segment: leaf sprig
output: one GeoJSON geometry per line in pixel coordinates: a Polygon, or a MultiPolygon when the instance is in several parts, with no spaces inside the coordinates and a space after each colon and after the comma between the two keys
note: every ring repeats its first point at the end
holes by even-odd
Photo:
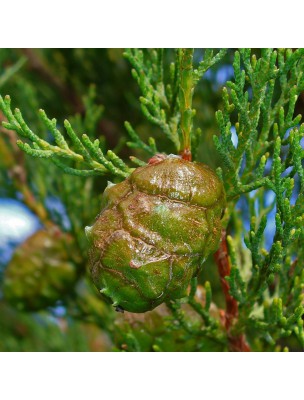
{"type": "MultiPolygon", "coordinates": [[[[174,54],[175,60],[170,64],[169,77],[166,79],[164,72],[164,53],[163,49],[142,50],[138,49],[126,49],[125,56],[133,67],[132,74],[138,85],[141,92],[140,101],[141,109],[145,117],[154,125],[158,126],[173,144],[177,153],[190,148],[190,141],[193,147],[192,152],[195,155],[201,133],[200,129],[192,130],[192,120],[196,110],[192,108],[192,98],[195,86],[209,68],[222,59],[228,50],[222,49],[214,55],[213,50],[207,49],[204,53],[203,59],[195,70],[193,64],[193,49],[175,49],[174,54]]],[[[149,145],[144,144],[138,137],[130,123],[126,123],[126,127],[130,135],[133,139],[133,143],[128,143],[130,147],[143,149],[151,155],[155,150],[150,142],[154,139],[149,138],[149,145]]]]}
{"type": "Polygon", "coordinates": [[[178,132],[178,125],[180,118],[178,107],[179,75],[179,70],[181,55],[180,49],[176,50],[176,61],[170,65],[170,82],[165,87],[164,78],[164,73],[163,60],[164,54],[163,49],[154,49],[149,51],[145,51],[137,49],[126,49],[125,56],[133,67],[132,72],[133,77],[136,81],[140,89],[142,94],[139,99],[140,101],[141,109],[147,120],[161,129],[170,141],[172,141],[177,151],[179,151],[180,143],[178,132]]]}
{"type": "Polygon", "coordinates": [[[301,243],[304,237],[304,210],[303,206],[304,178],[303,161],[304,151],[301,145],[304,135],[304,124],[300,125],[302,115],[294,115],[296,102],[300,93],[304,90],[304,50],[263,50],[259,59],[247,48],[235,53],[234,65],[235,81],[227,83],[227,88],[223,88],[224,111],[218,111],[216,116],[220,129],[220,137],[214,137],[215,145],[225,167],[222,172],[224,181],[227,186],[230,214],[234,214],[235,200],[245,193],[251,215],[249,232],[244,237],[245,244],[250,252],[251,266],[245,268],[237,257],[236,246],[243,240],[244,224],[239,230],[234,223],[234,234],[227,237],[231,267],[231,275],[226,278],[229,282],[231,295],[239,302],[239,316],[234,328],[234,333],[241,332],[245,329],[248,336],[259,335],[269,344],[275,346],[278,340],[294,334],[304,348],[303,320],[304,308],[304,287],[303,272],[295,256],[301,257],[301,243]],[[266,228],[270,217],[270,212],[274,212],[275,230],[273,240],[269,250],[265,249],[266,228]],[[275,196],[271,206],[265,206],[266,192],[273,192],[275,196]],[[235,137],[233,138],[232,128],[235,124],[235,137]]]}
{"type": "MultiPolygon", "coordinates": [[[[262,50],[261,58],[257,59],[255,55],[251,55],[251,49],[242,49],[236,52],[233,65],[235,76],[234,82],[229,81],[223,91],[224,110],[215,113],[220,130],[220,136],[214,136],[214,143],[225,167],[224,174],[224,179],[227,185],[227,194],[230,199],[263,186],[271,186],[269,182],[274,182],[274,176],[267,176],[265,169],[267,160],[271,161],[271,156],[275,147],[275,137],[280,137],[283,146],[291,143],[292,137],[284,138],[287,130],[298,126],[301,120],[301,114],[293,118],[296,101],[300,92],[304,90],[304,77],[303,73],[304,59],[304,49],[299,49],[294,52],[279,50],[278,52],[267,49],[262,50]],[[232,141],[232,121],[237,111],[237,120],[234,124],[237,142],[237,146],[232,141]],[[280,95],[277,100],[274,90],[277,80],[280,84],[280,95]],[[289,72],[292,65],[292,73],[289,72]]],[[[302,135],[301,131],[298,135],[302,135]]]]}
{"type": "Polygon", "coordinates": [[[20,110],[19,109],[11,110],[11,101],[9,95],[3,99],[0,95],[0,107],[3,113],[7,117],[7,122],[3,122],[3,127],[17,132],[19,136],[28,139],[32,144],[18,140],[17,145],[26,153],[34,157],[43,158],[47,158],[65,172],[73,175],[86,176],[102,175],[109,173],[124,178],[128,176],[131,170],[124,162],[124,161],[110,150],[105,155],[101,149],[99,139],[91,140],[88,135],[84,134],[80,137],[75,133],[69,121],[65,119],[64,124],[66,135],[70,138],[71,145],[67,142],[65,137],[57,127],[57,123],[56,119],[49,119],[43,110],[39,110],[39,116],[44,126],[53,136],[55,144],[54,145],[42,139],[30,129],[24,120],[20,110]]]}

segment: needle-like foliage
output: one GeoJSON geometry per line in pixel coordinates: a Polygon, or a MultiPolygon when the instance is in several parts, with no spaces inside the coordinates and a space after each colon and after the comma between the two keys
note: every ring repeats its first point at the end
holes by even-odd
{"type": "MultiPolygon", "coordinates": [[[[35,62],[63,97],[77,112],[62,124],[41,109],[36,120],[32,113],[33,104],[39,103],[34,86],[25,79],[19,77],[20,104],[26,104],[21,97],[29,98],[29,110],[12,110],[10,96],[0,96],[0,110],[5,140],[0,136],[0,168],[7,171],[1,182],[7,193],[19,197],[46,224],[51,220],[65,230],[61,215],[54,216],[46,207],[48,196],[57,196],[65,205],[69,220],[69,231],[75,237],[83,259],[83,268],[79,270],[80,281],[72,295],[62,301],[73,318],[93,323],[108,334],[116,350],[137,351],[283,351],[304,349],[303,317],[304,313],[304,179],[303,160],[304,126],[300,112],[304,89],[304,50],[276,49],[202,50],[184,49],[125,49],[124,54],[112,52],[111,58],[127,64],[138,90],[131,95],[126,88],[130,108],[134,110],[121,119],[122,137],[113,145],[113,137],[119,129],[105,118],[102,126],[104,108],[97,103],[98,90],[90,85],[89,93],[80,101],[76,94],[70,100],[68,81],[64,73],[54,78],[35,53],[29,51],[0,76],[0,89],[16,76],[28,63],[35,62]],[[217,124],[213,126],[214,163],[226,189],[227,206],[223,219],[223,232],[221,244],[213,259],[208,259],[201,275],[192,280],[187,297],[164,304],[145,316],[117,315],[105,304],[99,309],[100,300],[84,284],[87,245],[82,227],[90,222],[98,209],[99,195],[105,186],[104,175],[118,182],[129,176],[136,166],[144,165],[149,157],[161,152],[172,152],[190,160],[202,161],[206,155],[205,143],[209,140],[203,126],[197,126],[197,114],[202,122],[211,108],[217,124]],[[209,90],[218,91],[210,82],[213,72],[228,66],[234,73],[221,89],[220,102],[202,107],[202,95],[209,90]],[[41,159],[34,162],[30,157],[23,160],[22,153],[41,159]],[[24,176],[15,167],[18,162],[24,176]]],[[[98,82],[94,66],[100,60],[88,51],[85,65],[98,82]]],[[[80,88],[83,83],[74,76],[73,87],[80,88]]],[[[60,71],[66,71],[68,59],[60,71]]]]}

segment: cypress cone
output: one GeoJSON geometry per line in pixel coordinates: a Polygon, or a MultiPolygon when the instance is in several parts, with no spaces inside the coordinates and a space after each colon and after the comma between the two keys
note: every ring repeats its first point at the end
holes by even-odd
{"type": "Polygon", "coordinates": [[[35,311],[50,306],[54,306],[57,300],[61,299],[62,295],[73,287],[77,278],[76,264],[70,261],[72,252],[75,262],[76,260],[75,249],[72,236],[62,232],[56,225],[51,225],[43,229],[39,230],[17,247],[12,259],[6,268],[4,275],[3,290],[5,298],[13,305],[19,308],[31,311],[35,311]]]}
{"type": "Polygon", "coordinates": [[[90,270],[94,283],[104,296],[120,309],[132,312],[144,312],[151,310],[167,300],[184,297],[191,278],[197,274],[206,257],[217,249],[221,232],[221,218],[225,205],[225,195],[223,185],[213,170],[206,165],[188,161],[173,155],[167,156],[157,155],[150,160],[148,165],[135,169],[129,177],[119,184],[108,186],[103,195],[103,204],[101,212],[93,226],[85,229],[92,244],[89,251],[90,259],[90,270]]]}

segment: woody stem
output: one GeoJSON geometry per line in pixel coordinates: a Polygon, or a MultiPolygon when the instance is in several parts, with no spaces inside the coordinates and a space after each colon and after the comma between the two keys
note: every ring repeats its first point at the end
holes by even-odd
{"type": "Polygon", "coordinates": [[[183,158],[191,162],[191,138],[192,124],[193,116],[195,111],[192,108],[192,100],[194,87],[193,74],[193,49],[182,49],[180,71],[180,81],[179,96],[181,119],[180,123],[181,133],[181,150],[180,152],[183,158]]]}
{"type": "Polygon", "coordinates": [[[226,231],[223,229],[220,247],[215,254],[214,257],[217,264],[221,282],[222,288],[224,294],[226,305],[226,309],[224,315],[224,325],[227,332],[229,347],[230,351],[246,352],[250,351],[250,347],[246,342],[244,334],[233,335],[231,331],[233,326],[236,322],[238,318],[238,304],[236,300],[231,296],[230,291],[230,287],[229,283],[225,278],[230,275],[231,268],[229,259],[228,254],[228,250],[226,236],[226,231]]]}

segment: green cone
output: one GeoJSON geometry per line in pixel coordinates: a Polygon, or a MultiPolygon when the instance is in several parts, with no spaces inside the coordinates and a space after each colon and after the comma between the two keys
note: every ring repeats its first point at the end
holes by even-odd
{"type": "Polygon", "coordinates": [[[103,209],[92,228],[85,229],[91,241],[90,256],[90,269],[95,285],[116,307],[132,312],[145,312],[154,308],[168,299],[180,298],[184,296],[191,278],[197,274],[205,258],[217,249],[221,230],[221,218],[225,205],[225,195],[223,185],[214,172],[207,165],[186,161],[177,156],[168,156],[136,169],[124,182],[109,186],[105,191],[103,197],[103,209]]]}
{"type": "MultiPolygon", "coordinates": [[[[72,237],[62,232],[55,226],[52,226],[38,231],[17,248],[12,259],[6,268],[4,277],[3,290],[5,298],[12,304],[20,309],[33,310],[31,311],[42,309],[48,306],[52,306],[61,298],[64,293],[69,291],[74,284],[77,278],[76,267],[74,263],[70,261],[71,257],[72,237]]],[[[75,257],[75,251],[73,250],[73,257],[75,257]]]]}

